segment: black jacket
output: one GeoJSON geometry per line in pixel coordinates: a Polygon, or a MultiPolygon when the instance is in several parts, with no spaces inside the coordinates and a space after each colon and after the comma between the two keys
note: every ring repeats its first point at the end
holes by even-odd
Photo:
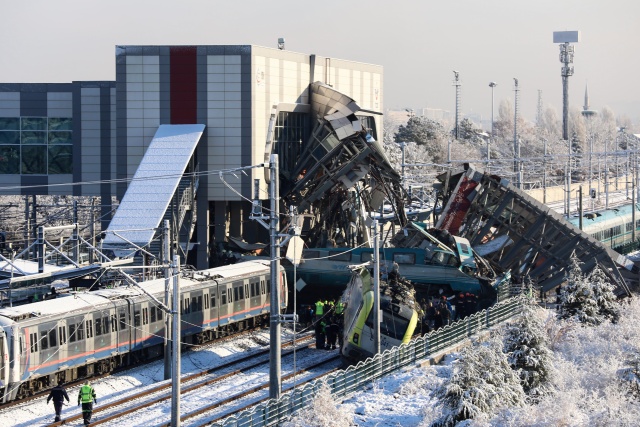
{"type": "Polygon", "coordinates": [[[56,403],[63,403],[63,399],[66,399],[68,403],[69,402],[69,398],[66,391],[62,386],[58,385],[57,384],[51,391],[47,399],[47,404],[52,398],[55,404],[56,403]]]}

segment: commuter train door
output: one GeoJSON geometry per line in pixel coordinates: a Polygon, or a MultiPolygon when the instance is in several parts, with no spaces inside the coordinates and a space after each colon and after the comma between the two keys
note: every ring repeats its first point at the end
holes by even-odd
{"type": "Polygon", "coordinates": [[[233,291],[233,316],[237,319],[243,318],[246,313],[245,287],[244,281],[234,281],[232,285],[233,291]]]}
{"type": "Polygon", "coordinates": [[[8,384],[9,363],[9,359],[8,348],[6,348],[8,343],[3,329],[0,327],[0,389],[2,396],[6,396],[5,388],[8,384]]]}

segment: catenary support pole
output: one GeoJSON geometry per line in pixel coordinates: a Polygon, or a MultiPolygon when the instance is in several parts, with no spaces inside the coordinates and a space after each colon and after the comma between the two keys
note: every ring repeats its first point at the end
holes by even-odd
{"type": "Polygon", "coordinates": [[[374,220],[372,225],[374,236],[373,242],[374,242],[373,254],[374,272],[374,308],[373,306],[374,314],[373,318],[374,320],[374,344],[375,354],[380,354],[380,317],[379,319],[380,311],[380,268],[379,245],[379,238],[378,221],[374,220]]]}
{"type": "Polygon", "coordinates": [[[279,399],[281,392],[281,333],[279,313],[280,307],[280,291],[279,280],[280,274],[279,270],[280,262],[280,247],[278,243],[279,225],[279,184],[278,175],[279,173],[278,154],[272,154],[270,158],[270,204],[271,202],[270,227],[271,267],[270,276],[270,376],[269,398],[273,399],[279,399]]]}
{"type": "MultiPolygon", "coordinates": [[[[164,220],[163,239],[163,258],[165,281],[164,304],[169,307],[172,307],[170,302],[171,296],[170,288],[171,286],[171,269],[170,264],[172,258],[170,252],[170,229],[169,220],[164,220]]],[[[165,319],[164,350],[164,380],[171,378],[171,343],[169,339],[171,331],[171,317],[167,315],[165,319]]]]}
{"type": "Polygon", "coordinates": [[[180,333],[180,309],[179,286],[180,263],[178,255],[174,255],[172,267],[173,283],[173,302],[172,306],[173,310],[172,317],[173,322],[172,331],[173,348],[172,393],[171,418],[171,423],[172,427],[180,427],[180,391],[181,365],[180,354],[181,350],[180,333]]]}

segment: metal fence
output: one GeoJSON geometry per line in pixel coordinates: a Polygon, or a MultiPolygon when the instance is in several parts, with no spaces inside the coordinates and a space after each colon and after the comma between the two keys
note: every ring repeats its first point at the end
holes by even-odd
{"type": "Polygon", "coordinates": [[[297,411],[311,404],[320,388],[326,383],[335,397],[344,398],[360,390],[367,384],[407,366],[435,355],[443,350],[461,343],[473,335],[486,330],[517,315],[522,310],[522,297],[512,297],[484,310],[413,340],[409,343],[387,350],[380,354],[342,370],[334,372],[325,377],[310,382],[298,388],[284,393],[280,399],[267,401],[211,425],[222,427],[251,427],[274,426],[285,421],[297,411]]]}

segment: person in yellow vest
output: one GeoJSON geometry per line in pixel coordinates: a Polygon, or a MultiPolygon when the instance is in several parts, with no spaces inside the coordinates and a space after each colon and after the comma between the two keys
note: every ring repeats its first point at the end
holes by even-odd
{"type": "Polygon", "coordinates": [[[95,390],[91,386],[88,379],[80,389],[78,396],[78,406],[82,405],[82,410],[84,422],[85,425],[89,425],[92,414],[93,408],[93,403],[97,404],[97,400],[95,390]]]}
{"type": "Polygon", "coordinates": [[[321,318],[323,318],[322,317],[324,313],[324,303],[320,298],[315,304],[315,317],[314,322],[321,318]]]}

